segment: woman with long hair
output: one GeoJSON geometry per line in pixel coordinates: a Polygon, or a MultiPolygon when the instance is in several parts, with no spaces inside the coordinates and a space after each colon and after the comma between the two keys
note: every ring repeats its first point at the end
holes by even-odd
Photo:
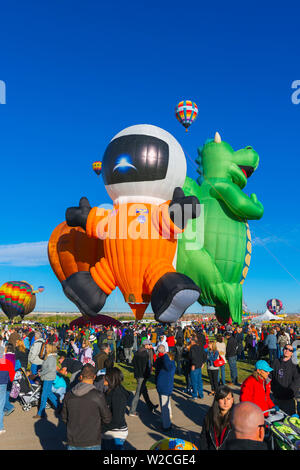
{"type": "Polygon", "coordinates": [[[226,385],[218,388],[214,397],[214,400],[212,405],[205,416],[200,437],[200,450],[222,450],[226,440],[234,438],[234,433],[231,427],[231,416],[234,400],[232,390],[226,385]]]}
{"type": "Polygon", "coordinates": [[[119,368],[113,367],[107,371],[104,381],[104,385],[108,388],[105,394],[107,404],[112,414],[112,421],[108,424],[103,424],[102,445],[102,450],[122,450],[126,439],[128,435],[128,430],[125,415],[127,405],[130,393],[123,387],[122,383],[124,379],[123,373],[119,368]]]}
{"type": "Polygon", "coordinates": [[[29,351],[26,347],[24,342],[21,338],[19,341],[18,339],[16,343],[15,354],[15,359],[16,361],[15,366],[15,370],[22,368],[26,371],[28,363],[28,359],[29,351]]]}
{"type": "Polygon", "coordinates": [[[56,376],[57,350],[56,346],[52,344],[46,343],[46,352],[42,367],[39,372],[40,378],[43,383],[40,404],[38,412],[33,418],[38,419],[45,415],[45,410],[48,398],[50,400],[55,408],[58,408],[58,400],[56,396],[52,391],[52,385],[55,380],[56,376]]]}

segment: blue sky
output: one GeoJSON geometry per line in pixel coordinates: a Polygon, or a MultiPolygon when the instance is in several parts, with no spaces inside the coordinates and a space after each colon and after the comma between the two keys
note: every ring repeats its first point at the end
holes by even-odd
{"type": "MultiPolygon", "coordinates": [[[[265,206],[263,220],[249,223],[255,243],[250,268],[244,287],[244,297],[250,309],[263,311],[267,299],[274,297],[282,299],[287,311],[300,311],[299,183],[300,157],[299,134],[300,106],[292,102],[292,82],[300,79],[299,60],[299,3],[253,2],[244,6],[239,2],[215,2],[211,5],[192,1],[115,2],[57,0],[43,1],[8,1],[1,11],[0,80],[6,83],[6,105],[0,104],[1,212],[0,251],[0,281],[25,279],[35,285],[45,285],[45,292],[38,296],[37,310],[74,310],[73,305],[64,297],[59,284],[47,262],[46,243],[54,227],[64,219],[65,209],[77,203],[82,195],[87,195],[92,205],[111,202],[101,181],[91,170],[91,163],[101,157],[110,139],[120,130],[130,125],[144,123],[157,125],[171,132],[179,141],[188,155],[188,175],[196,178],[196,167],[192,162],[197,156],[197,147],[217,132],[236,149],[252,144],[260,156],[260,165],[249,181],[246,190],[248,194],[254,192],[265,206]],[[182,99],[193,99],[199,106],[199,116],[187,134],[174,117],[174,106],[182,99]]],[[[116,309],[130,311],[117,292],[107,303],[105,310],[116,309]]]]}

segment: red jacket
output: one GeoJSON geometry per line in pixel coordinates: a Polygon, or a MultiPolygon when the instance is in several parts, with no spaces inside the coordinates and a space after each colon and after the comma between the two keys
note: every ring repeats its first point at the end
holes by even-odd
{"type": "MultiPolygon", "coordinates": [[[[275,406],[273,402],[270,397],[271,385],[271,380],[268,384],[267,382],[259,377],[256,379],[252,374],[244,381],[241,387],[240,402],[247,401],[251,402],[255,404],[260,407],[263,412],[272,408],[275,406]]],[[[269,413],[264,413],[266,417],[269,413]]]]}
{"type": "Polygon", "coordinates": [[[0,384],[7,384],[10,380],[11,382],[14,380],[15,372],[14,368],[11,362],[11,361],[4,359],[6,358],[1,358],[0,361],[0,384]]]}

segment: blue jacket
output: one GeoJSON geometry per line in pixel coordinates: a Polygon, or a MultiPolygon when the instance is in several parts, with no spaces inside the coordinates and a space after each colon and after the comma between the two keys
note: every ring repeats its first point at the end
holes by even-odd
{"type": "Polygon", "coordinates": [[[266,337],[265,344],[269,349],[277,349],[277,339],[276,335],[272,334],[270,334],[266,337]]]}
{"type": "Polygon", "coordinates": [[[155,368],[155,379],[157,391],[159,395],[165,395],[169,396],[173,393],[174,378],[176,367],[175,362],[170,360],[169,356],[166,353],[162,356],[158,357],[154,364],[155,368]]]}

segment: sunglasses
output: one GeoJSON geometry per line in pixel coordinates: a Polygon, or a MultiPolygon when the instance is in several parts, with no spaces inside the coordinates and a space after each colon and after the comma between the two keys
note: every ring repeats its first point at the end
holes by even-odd
{"type": "Polygon", "coordinates": [[[284,351],[285,350],[292,352],[293,352],[293,349],[287,348],[289,347],[284,347],[284,351]]]}

